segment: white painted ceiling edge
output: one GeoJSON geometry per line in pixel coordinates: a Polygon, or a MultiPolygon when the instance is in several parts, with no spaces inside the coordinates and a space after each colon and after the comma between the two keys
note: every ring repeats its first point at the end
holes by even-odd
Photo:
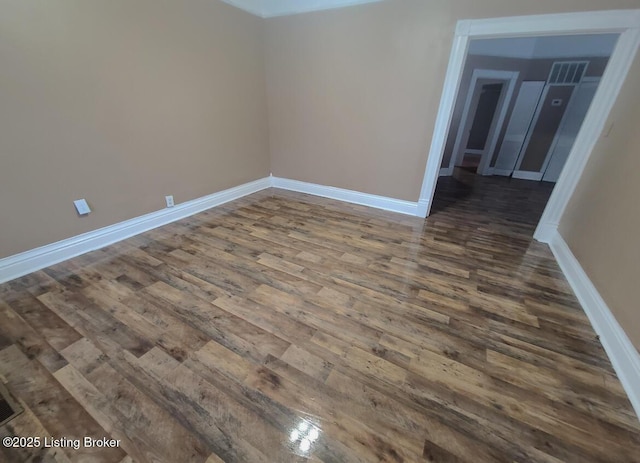
{"type": "MultiPolygon", "coordinates": [[[[594,34],[590,35],[541,37],[526,37],[503,39],[484,39],[471,41],[468,54],[528,59],[545,58],[575,58],[583,56],[593,57],[598,56],[606,57],[610,56],[619,34],[594,34]]],[[[269,18],[351,6],[379,2],[384,0],[220,0],[226,3],[262,18],[269,18]]]]}
{"type": "Polygon", "coordinates": [[[378,2],[383,0],[221,0],[224,2],[260,17],[265,18],[297,14],[302,13],[351,6],[360,4],[373,3],[378,2]]]}

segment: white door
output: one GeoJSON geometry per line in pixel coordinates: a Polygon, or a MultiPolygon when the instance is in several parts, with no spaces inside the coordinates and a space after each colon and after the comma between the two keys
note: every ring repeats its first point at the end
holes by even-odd
{"type": "Polygon", "coordinates": [[[562,122],[551,150],[550,158],[542,180],[544,181],[557,182],[584,119],[598,86],[599,81],[588,81],[582,83],[575,89],[568,107],[564,116],[562,122]]]}
{"type": "Polygon", "coordinates": [[[508,176],[512,174],[517,160],[525,140],[545,85],[545,81],[526,81],[522,83],[505,135],[494,168],[494,174],[508,176]]]}

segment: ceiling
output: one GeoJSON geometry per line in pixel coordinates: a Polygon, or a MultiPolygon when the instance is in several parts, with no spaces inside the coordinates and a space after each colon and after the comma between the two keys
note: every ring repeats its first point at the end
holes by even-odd
{"type": "MultiPolygon", "coordinates": [[[[468,54],[530,59],[540,58],[593,57],[601,56],[606,57],[610,56],[617,40],[619,34],[594,34],[588,35],[533,37],[523,37],[503,39],[487,39],[471,40],[468,54]]],[[[380,2],[384,0],[221,0],[224,2],[263,18],[291,15],[300,13],[346,7],[361,4],[380,2]]]]}
{"type": "Polygon", "coordinates": [[[502,39],[488,39],[472,40],[469,47],[469,54],[502,57],[531,59],[540,58],[566,58],[589,57],[606,57],[610,56],[619,36],[618,34],[595,34],[591,35],[552,36],[534,37],[525,37],[502,39]]]}
{"type": "Polygon", "coordinates": [[[264,18],[288,15],[321,10],[350,6],[360,4],[377,2],[382,0],[222,0],[224,2],[264,18]]]}

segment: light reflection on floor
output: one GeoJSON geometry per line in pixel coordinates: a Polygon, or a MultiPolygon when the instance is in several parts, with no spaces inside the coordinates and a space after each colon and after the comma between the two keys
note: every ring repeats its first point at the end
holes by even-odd
{"type": "Polygon", "coordinates": [[[293,446],[293,450],[297,453],[307,454],[311,451],[314,444],[320,436],[320,430],[318,427],[306,420],[302,419],[294,429],[290,432],[289,439],[290,444],[293,446]]]}

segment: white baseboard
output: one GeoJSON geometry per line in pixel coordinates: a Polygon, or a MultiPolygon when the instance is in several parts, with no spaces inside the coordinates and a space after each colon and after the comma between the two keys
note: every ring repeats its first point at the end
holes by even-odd
{"type": "Polygon", "coordinates": [[[588,317],[602,344],[625,390],[636,413],[640,419],[640,353],[636,349],[613,315],[605,302],[558,231],[556,230],[555,234],[550,241],[550,247],[559,265],[588,317]]]}
{"type": "Polygon", "coordinates": [[[211,208],[273,186],[279,188],[306,193],[411,215],[419,215],[421,209],[427,209],[425,204],[421,208],[418,203],[362,193],[354,191],[273,177],[268,177],[179,204],[171,208],[167,208],[86,233],[11,256],[0,259],[0,284],[77,256],[109,245],[144,232],[190,216],[211,208]]]}
{"type": "Polygon", "coordinates": [[[493,168],[493,175],[506,176],[511,176],[511,175],[513,172],[513,170],[505,169],[499,169],[493,168]]]}
{"type": "Polygon", "coordinates": [[[415,216],[419,216],[418,203],[370,194],[344,189],[276,177],[272,177],[272,187],[304,193],[371,207],[415,216]]]}
{"type": "Polygon", "coordinates": [[[88,252],[101,248],[130,237],[184,218],[247,195],[271,187],[271,181],[268,177],[179,204],[171,208],[167,208],[60,241],[18,254],[0,259],[0,284],[88,252]]]}
{"type": "Polygon", "coordinates": [[[535,172],[516,170],[515,172],[514,170],[512,177],[514,178],[528,180],[538,181],[542,180],[543,174],[542,172],[535,172]]]}
{"type": "Polygon", "coordinates": [[[422,218],[426,218],[430,203],[428,199],[419,199],[417,208],[417,212],[416,214],[417,216],[422,218]]]}
{"type": "Polygon", "coordinates": [[[556,236],[557,232],[558,224],[548,223],[544,222],[539,222],[534,234],[534,239],[540,242],[550,244],[552,240],[556,236]]]}
{"type": "Polygon", "coordinates": [[[447,167],[445,168],[440,168],[439,172],[439,176],[449,176],[453,175],[454,167],[447,167]]]}

